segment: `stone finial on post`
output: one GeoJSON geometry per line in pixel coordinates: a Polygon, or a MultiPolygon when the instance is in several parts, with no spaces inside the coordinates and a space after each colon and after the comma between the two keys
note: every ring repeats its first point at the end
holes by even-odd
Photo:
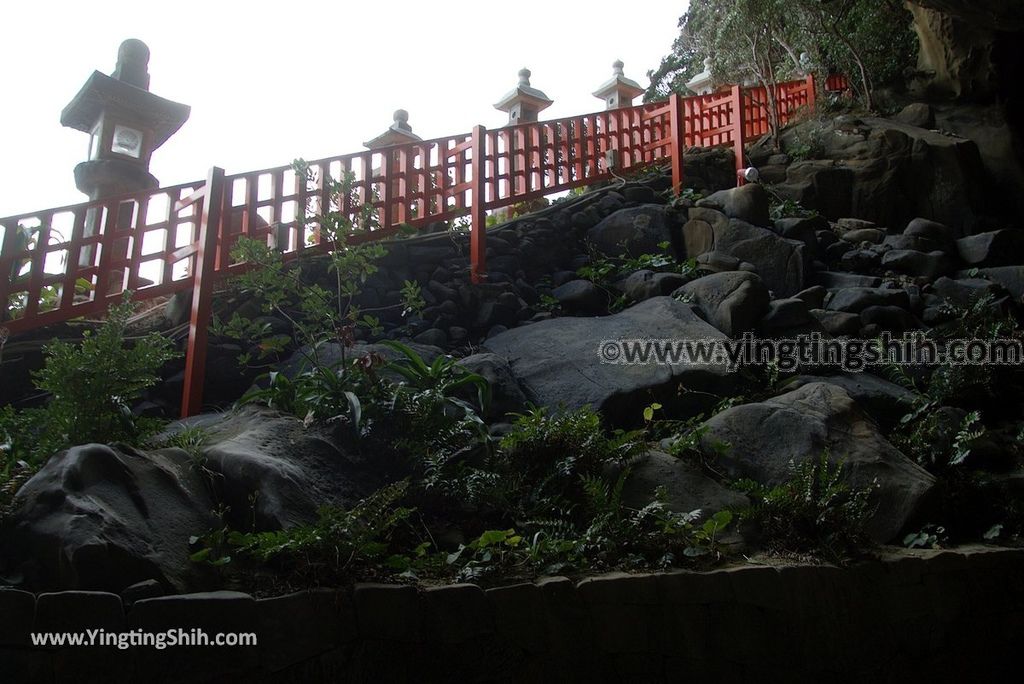
{"type": "MultiPolygon", "coordinates": [[[[389,228],[392,218],[403,224],[414,209],[406,202],[401,202],[396,205],[390,200],[397,197],[405,197],[411,184],[419,183],[418,176],[413,177],[406,173],[405,162],[409,158],[408,153],[400,149],[380,156],[379,167],[376,161],[371,173],[374,178],[384,177],[382,196],[384,203],[380,218],[382,224],[389,228]]],[[[391,146],[421,141],[423,139],[414,133],[408,123],[409,115],[405,109],[398,109],[393,114],[393,124],[381,134],[363,144],[367,149],[376,150],[391,146]]]]}
{"type": "Polygon", "coordinates": [[[508,92],[494,107],[499,110],[508,113],[509,118],[508,125],[521,123],[538,121],[539,112],[549,107],[554,102],[544,93],[530,85],[531,71],[525,67],[518,72],[519,80],[517,87],[508,92]]]}
{"type": "Polygon", "coordinates": [[[617,59],[613,64],[613,77],[600,86],[597,90],[593,92],[593,96],[603,100],[607,110],[630,107],[634,99],[645,91],[638,83],[624,76],[624,62],[617,59]]]}
{"type": "Polygon", "coordinates": [[[110,77],[145,90],[149,90],[150,78],[148,71],[148,65],[150,54],[148,46],[139,39],[127,39],[120,45],[115,69],[110,77]]]}
{"type": "Polygon", "coordinates": [[[371,149],[377,149],[383,147],[411,142],[417,142],[423,139],[414,133],[408,123],[409,115],[405,109],[397,109],[393,115],[393,123],[381,134],[370,140],[363,143],[364,147],[371,149]]]}

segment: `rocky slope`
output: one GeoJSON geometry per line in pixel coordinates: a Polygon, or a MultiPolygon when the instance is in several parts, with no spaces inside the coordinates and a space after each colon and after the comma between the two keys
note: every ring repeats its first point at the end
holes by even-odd
{"type": "MultiPolygon", "coordinates": [[[[874,487],[869,533],[885,543],[940,515],[942,486],[896,429],[904,415],[921,406],[948,411],[950,442],[966,413],[954,398],[941,407],[917,391],[926,385],[929,368],[912,367],[920,382],[916,390],[887,380],[879,367],[861,375],[818,366],[766,382],[722,367],[681,364],[611,365],[599,358],[599,342],[623,338],[734,339],[748,332],[779,339],[813,331],[826,339],[875,338],[882,333],[943,329],[985,295],[985,313],[1016,315],[1024,292],[1024,242],[1017,226],[989,216],[984,173],[975,143],[905,122],[845,116],[821,124],[818,159],[752,153],[772,191],[758,184],[726,190],[730,160],[710,153],[689,159],[706,197],[668,202],[664,175],[612,185],[493,230],[488,237],[489,283],[478,288],[468,285],[464,238],[440,235],[395,244],[364,292],[364,304],[389,302],[406,279],[421,282],[427,308],[411,320],[385,316],[387,335],[414,341],[426,358],[449,351],[492,382],[491,430],[500,435],[508,414],[533,403],[554,407],[595,406],[612,426],[636,425],[644,406],[656,402],[677,419],[709,416],[718,400],[732,396],[737,404],[702,421],[696,462],[654,451],[635,468],[629,496],[665,483],[674,508],[736,507],[744,498],[721,482],[743,477],[771,486],[785,480],[790,464],[822,455],[843,466],[847,483],[874,487]],[[652,254],[665,258],[603,280],[582,278],[578,269],[614,259],[652,254]],[[674,262],[689,258],[696,268],[679,269],[674,262]],[[781,200],[797,200],[810,214],[781,200]]],[[[381,484],[375,471],[348,454],[329,430],[305,429],[300,419],[260,408],[240,412],[200,417],[209,435],[200,464],[183,451],[87,445],[57,455],[17,494],[16,511],[0,537],[0,576],[36,588],[100,588],[119,591],[131,584],[153,579],[173,590],[201,589],[210,579],[187,560],[187,539],[210,530],[214,499],[259,530],[280,529],[311,520],[320,504],[349,504],[381,484]],[[214,476],[200,479],[199,466],[214,476]]],[[[1011,483],[1020,479],[1018,448],[1011,438],[1023,425],[1019,404],[984,410],[990,431],[967,466],[1011,483]]],[[[225,340],[215,340],[210,379],[223,399],[235,399],[252,378],[231,376],[229,360],[241,350],[225,340]]],[[[172,380],[151,400],[171,402],[179,390],[172,380]]],[[[783,147],[802,134],[799,128],[787,132],[783,147]]],[[[288,323],[271,318],[266,324],[284,329],[288,323]]]]}

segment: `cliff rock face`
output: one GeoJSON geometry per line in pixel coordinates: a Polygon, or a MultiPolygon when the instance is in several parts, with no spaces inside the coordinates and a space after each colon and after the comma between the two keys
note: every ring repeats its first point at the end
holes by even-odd
{"type": "Polygon", "coordinates": [[[813,208],[832,221],[851,215],[888,227],[902,226],[918,215],[953,226],[962,234],[977,232],[980,215],[993,207],[986,183],[987,174],[977,146],[970,140],[879,118],[840,117],[824,128],[816,129],[814,122],[791,128],[783,134],[783,146],[788,148],[800,140],[814,137],[820,146],[818,158],[796,161],[787,168],[785,180],[774,187],[779,195],[813,208]]]}
{"type": "Polygon", "coordinates": [[[928,95],[950,97],[956,99],[984,99],[996,95],[999,90],[1000,62],[1006,49],[1003,43],[1017,40],[1012,34],[1024,31],[1024,7],[1021,3],[998,0],[907,0],[907,6],[913,16],[914,25],[920,44],[918,69],[928,76],[920,86],[928,95]]]}
{"type": "Polygon", "coordinates": [[[1024,5],[1014,0],[909,0],[909,4],[918,6],[941,12],[966,22],[993,30],[1010,31],[1024,31],[1024,5]]]}

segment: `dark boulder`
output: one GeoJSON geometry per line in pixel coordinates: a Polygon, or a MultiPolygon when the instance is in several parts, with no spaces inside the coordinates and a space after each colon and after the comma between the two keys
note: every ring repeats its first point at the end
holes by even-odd
{"type": "Polygon", "coordinates": [[[639,302],[653,297],[669,295],[673,292],[687,283],[690,279],[678,273],[658,273],[645,269],[630,274],[627,278],[617,285],[629,300],[633,302],[639,302]]]}
{"type": "MultiPolygon", "coordinates": [[[[500,419],[511,413],[521,412],[527,406],[527,399],[515,378],[508,361],[499,355],[491,353],[477,353],[463,358],[458,361],[459,366],[486,379],[490,386],[490,403],[486,412],[487,418],[500,419]]],[[[476,396],[468,395],[464,398],[475,402],[476,396]]]]}
{"type": "Polygon", "coordinates": [[[717,414],[706,423],[707,430],[701,438],[701,448],[710,465],[730,478],[750,478],[769,485],[779,484],[792,478],[791,462],[819,458],[824,452],[831,462],[842,464],[849,485],[860,488],[877,487],[873,494],[875,507],[865,529],[878,542],[889,542],[921,511],[935,483],[935,478],[901,453],[887,441],[845,390],[833,384],[817,382],[762,402],[737,406],[717,414]]]}
{"type": "Polygon", "coordinates": [[[768,194],[760,184],[754,183],[734,188],[718,191],[696,202],[698,207],[715,209],[720,211],[730,218],[738,219],[756,226],[766,226],[770,225],[768,194]]]}
{"type": "Polygon", "coordinates": [[[606,292],[589,280],[577,279],[568,282],[554,289],[551,294],[567,312],[575,314],[596,315],[606,311],[608,304],[608,296],[606,292]]]}
{"type": "Polygon", "coordinates": [[[733,271],[708,275],[697,279],[681,287],[673,296],[687,297],[703,314],[706,320],[727,336],[734,337],[753,329],[768,310],[770,299],[768,291],[762,280],[755,274],[742,271],[733,271]]]}
{"type": "Polygon", "coordinates": [[[203,451],[205,467],[217,474],[216,481],[221,501],[230,507],[229,516],[237,529],[247,529],[254,524],[258,530],[277,530],[315,521],[318,509],[324,505],[352,505],[376,487],[373,475],[353,462],[327,431],[304,428],[301,420],[293,416],[255,406],[247,406],[236,412],[225,414],[216,422],[206,426],[207,435],[203,451]]]}
{"type": "Polygon", "coordinates": [[[772,230],[755,226],[738,219],[731,219],[715,209],[697,207],[689,211],[690,219],[683,229],[683,240],[688,257],[697,257],[701,254],[712,251],[728,255],[741,261],[751,263],[755,270],[775,296],[783,297],[790,296],[803,289],[805,273],[808,262],[807,248],[803,242],[781,238],[772,230]]]}
{"type": "Polygon", "coordinates": [[[603,253],[611,256],[653,254],[663,253],[662,243],[672,243],[672,233],[670,220],[663,205],[647,204],[633,208],[623,209],[615,212],[602,220],[587,231],[587,240],[603,253]]]}
{"type": "Polygon", "coordinates": [[[638,424],[642,407],[654,401],[684,413],[707,408],[703,392],[723,395],[733,390],[739,380],[722,365],[661,361],[653,353],[646,362],[627,362],[618,341],[635,339],[682,340],[723,340],[723,335],[699,317],[691,306],[667,297],[655,297],[615,315],[597,318],[558,318],[507,331],[486,340],[484,347],[508,360],[514,376],[529,400],[539,405],[575,408],[589,405],[602,412],[611,425],[638,424]],[[699,390],[688,393],[685,389],[699,390]]]}
{"type": "Polygon", "coordinates": [[[881,266],[886,269],[931,280],[951,272],[955,268],[952,261],[943,251],[934,251],[927,253],[910,250],[891,250],[882,255],[881,266]]]}
{"type": "Polygon", "coordinates": [[[798,375],[785,382],[783,386],[783,392],[789,392],[812,383],[825,382],[840,387],[882,427],[888,429],[897,424],[903,416],[912,410],[918,398],[916,393],[906,388],[866,372],[857,372],[823,376],[798,375]]]}
{"type": "Polygon", "coordinates": [[[843,311],[850,313],[859,313],[869,306],[896,306],[906,309],[910,306],[909,296],[905,290],[861,287],[847,287],[836,290],[827,305],[827,309],[843,311]]]}
{"type": "Polygon", "coordinates": [[[965,237],[956,241],[957,252],[962,261],[971,266],[1001,266],[1024,263],[1024,234],[1019,230],[998,230],[965,237]]]}
{"type": "Polygon", "coordinates": [[[667,496],[666,504],[669,510],[686,514],[700,509],[702,519],[724,509],[739,511],[750,505],[746,496],[710,478],[694,464],[654,449],[630,467],[630,473],[622,492],[622,503],[630,508],[641,509],[652,501],[658,488],[665,487],[667,496]]]}
{"type": "Polygon", "coordinates": [[[140,581],[152,580],[181,591],[204,581],[204,568],[190,561],[189,538],[206,533],[217,524],[211,491],[199,468],[183,450],[169,449],[142,452],[126,447],[91,444],[74,447],[54,456],[21,488],[14,500],[14,510],[0,549],[3,576],[22,575],[29,587],[47,589],[91,589],[117,592],[140,581]]]}
{"type": "Polygon", "coordinates": [[[809,313],[819,324],[826,333],[834,337],[847,336],[854,336],[858,334],[861,327],[860,318],[858,314],[820,309],[811,309],[809,313]]]}

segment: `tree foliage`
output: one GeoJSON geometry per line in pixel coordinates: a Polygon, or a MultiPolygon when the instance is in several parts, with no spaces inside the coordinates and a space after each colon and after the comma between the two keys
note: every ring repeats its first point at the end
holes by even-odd
{"type": "Polygon", "coordinates": [[[644,96],[647,101],[662,98],[673,92],[686,93],[685,82],[702,70],[704,57],[710,57],[716,83],[755,83],[762,85],[787,78],[804,69],[800,56],[806,52],[813,68],[822,76],[833,70],[845,73],[850,79],[856,94],[866,106],[871,107],[871,89],[898,81],[905,67],[912,66],[916,49],[916,39],[910,25],[910,16],[899,0],[699,0],[693,0],[679,22],[680,33],[657,69],[647,72],[652,84],[644,96]]]}

